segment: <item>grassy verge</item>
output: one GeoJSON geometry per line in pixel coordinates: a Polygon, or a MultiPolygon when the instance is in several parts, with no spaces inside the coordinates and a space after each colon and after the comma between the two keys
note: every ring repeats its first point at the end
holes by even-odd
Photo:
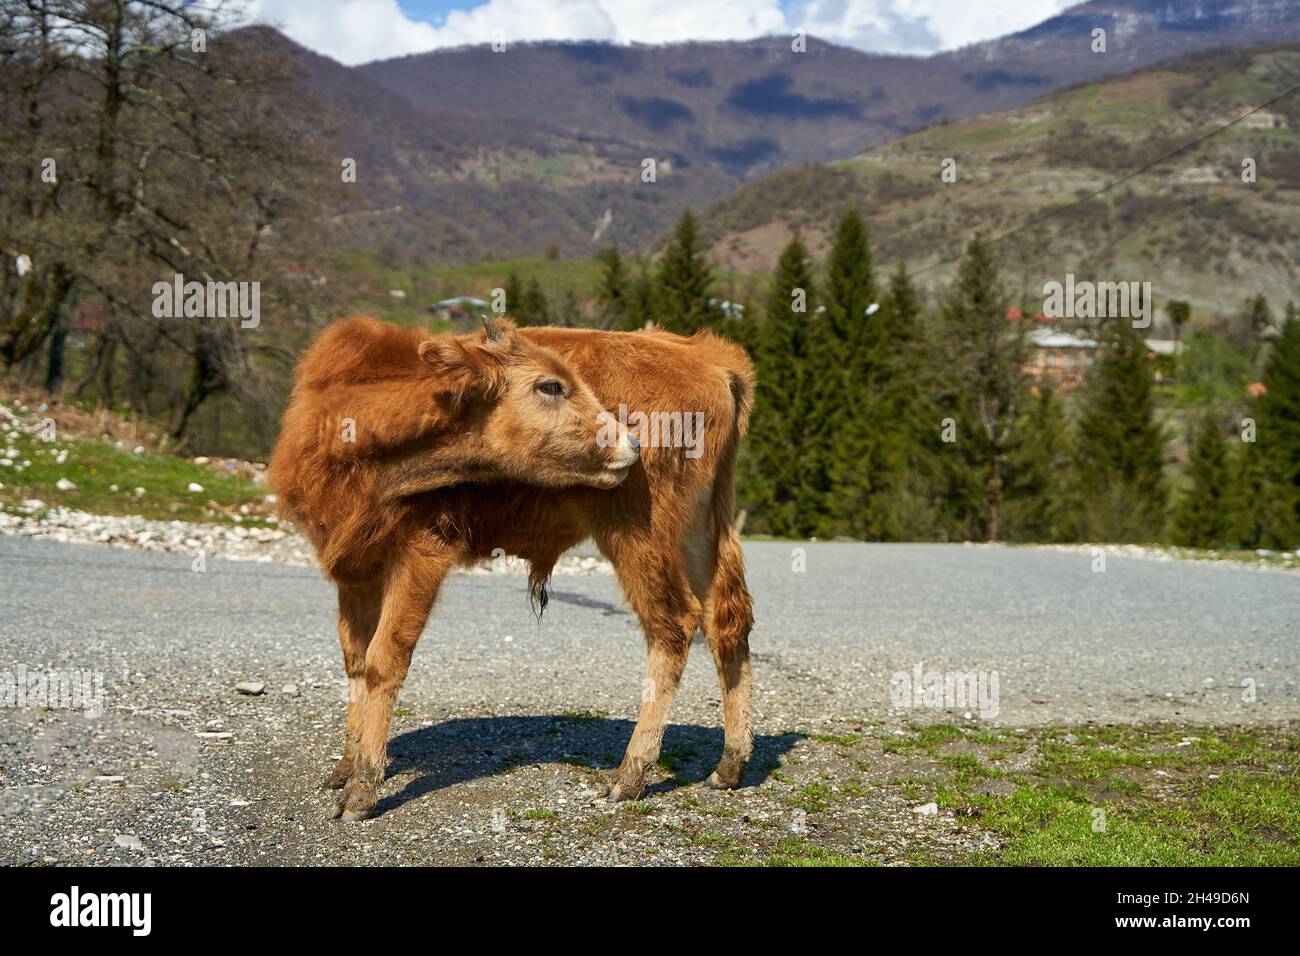
{"type": "Polygon", "coordinates": [[[116,447],[112,442],[77,438],[46,442],[32,435],[12,433],[0,440],[0,459],[11,463],[0,467],[0,507],[13,511],[27,499],[40,499],[47,506],[63,506],[97,514],[138,515],[153,519],[235,523],[236,515],[245,526],[264,523],[255,515],[238,515],[241,505],[264,514],[267,489],[239,477],[225,475],[185,459],[116,447]],[[59,487],[60,481],[71,482],[75,487],[59,487]],[[202,491],[189,491],[191,484],[199,486],[202,491]]]}
{"type": "Polygon", "coordinates": [[[974,856],[969,862],[1018,865],[1114,866],[1300,865],[1300,742],[1293,728],[1092,727],[1021,732],[975,731],[937,724],[887,746],[893,754],[921,753],[947,768],[947,777],[937,782],[900,779],[894,785],[933,795],[940,807],[954,811],[962,825],[993,835],[999,848],[974,856]]]}

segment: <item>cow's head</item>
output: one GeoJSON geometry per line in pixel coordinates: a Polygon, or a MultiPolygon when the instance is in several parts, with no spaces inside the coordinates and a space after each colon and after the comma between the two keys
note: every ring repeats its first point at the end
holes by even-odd
{"type": "Polygon", "coordinates": [[[465,405],[465,431],[462,437],[467,465],[476,473],[533,484],[561,487],[582,485],[608,489],[620,485],[640,456],[636,440],[623,428],[611,428],[611,418],[582,379],[557,353],[525,339],[507,319],[486,319],[482,337],[469,339],[448,335],[438,336],[421,343],[419,354],[448,392],[465,405]]]}

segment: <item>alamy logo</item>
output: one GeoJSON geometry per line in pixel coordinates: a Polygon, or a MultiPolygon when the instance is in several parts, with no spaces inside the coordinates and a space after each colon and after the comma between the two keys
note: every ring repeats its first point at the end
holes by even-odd
{"type": "Polygon", "coordinates": [[[629,413],[626,403],[620,403],[617,417],[603,410],[598,417],[600,428],[597,435],[598,447],[614,447],[618,445],[620,432],[625,431],[636,438],[642,448],[685,448],[685,458],[698,458],[703,451],[704,412],[658,411],[648,413],[638,411],[629,413]]]}
{"type": "Polygon", "coordinates": [[[81,893],[78,886],[73,885],[69,893],[56,893],[51,898],[50,924],[55,927],[130,927],[136,937],[148,936],[151,931],[151,893],[81,893]]]}
{"type": "Polygon", "coordinates": [[[891,701],[894,707],[901,709],[918,708],[977,711],[982,719],[995,719],[1000,712],[998,672],[948,672],[926,671],[923,661],[916,664],[912,672],[896,671],[891,678],[891,701]]]}
{"type": "Polygon", "coordinates": [[[1130,318],[1134,329],[1147,329],[1151,323],[1153,302],[1151,281],[1092,282],[1087,280],[1076,281],[1073,273],[1067,273],[1065,284],[1051,280],[1043,285],[1043,314],[1054,318],[1130,318]]]}
{"type": "Polygon", "coordinates": [[[152,289],[154,297],[152,312],[156,318],[240,318],[241,328],[256,328],[260,323],[260,282],[214,282],[186,281],[180,273],[174,275],[171,282],[164,280],[155,283],[152,289]]]}
{"type": "Polygon", "coordinates": [[[88,718],[98,718],[104,712],[104,677],[102,672],[53,670],[28,672],[26,665],[19,665],[16,671],[0,670],[0,707],[84,710],[88,718]]]}

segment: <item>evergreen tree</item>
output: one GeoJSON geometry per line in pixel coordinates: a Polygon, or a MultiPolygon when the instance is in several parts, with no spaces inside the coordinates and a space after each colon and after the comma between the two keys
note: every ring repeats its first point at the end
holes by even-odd
{"type": "Polygon", "coordinates": [[[1191,309],[1189,302],[1178,300],[1170,300],[1166,305],[1165,310],[1171,324],[1175,342],[1181,339],[1182,330],[1190,319],[1191,309]]]}
{"type": "Polygon", "coordinates": [[[549,311],[547,298],[537,277],[533,276],[524,283],[520,295],[519,304],[513,315],[518,325],[524,326],[549,324],[549,311]]]}
{"type": "Polygon", "coordinates": [[[1273,319],[1266,297],[1262,294],[1258,294],[1245,300],[1242,312],[1242,323],[1254,337],[1258,337],[1272,327],[1273,319]]]}
{"type": "Polygon", "coordinates": [[[828,260],[825,305],[831,333],[853,363],[869,363],[874,354],[868,344],[870,337],[869,330],[879,323],[872,322],[865,312],[876,300],[876,293],[872,254],[868,243],[867,230],[857,209],[851,209],[840,218],[828,260]]]}
{"type": "Polygon", "coordinates": [[[1265,450],[1258,441],[1242,440],[1231,459],[1236,475],[1235,483],[1239,501],[1235,509],[1239,521],[1235,538],[1246,549],[1290,547],[1291,538],[1283,530],[1290,526],[1291,512],[1284,495],[1272,475],[1272,467],[1265,450]]]}
{"type": "Polygon", "coordinates": [[[1068,423],[1061,404],[1050,388],[1042,388],[1027,404],[1007,446],[1006,535],[1008,540],[1031,542],[1057,542],[1071,540],[1077,518],[1073,510],[1074,490],[1071,480],[1072,454],[1068,423]]]}
{"type": "Polygon", "coordinates": [[[701,328],[711,326],[718,317],[716,308],[708,304],[712,295],[713,277],[700,248],[696,219],[688,208],[683,213],[676,226],[673,235],[660,260],[655,283],[655,319],[662,328],[688,336],[701,328]]]}
{"type": "Polygon", "coordinates": [[[630,281],[617,243],[599,251],[595,257],[601,268],[600,276],[597,287],[596,296],[600,311],[599,320],[602,328],[623,328],[627,325],[629,307],[630,281]]]}
{"type": "Polygon", "coordinates": [[[1163,436],[1155,418],[1151,372],[1144,341],[1126,320],[1112,320],[1102,329],[1099,356],[1089,376],[1077,442],[1077,467],[1080,481],[1081,533],[1086,540],[1145,542],[1156,540],[1161,534],[1165,516],[1166,489],[1163,477],[1163,436]]]}
{"type": "Polygon", "coordinates": [[[1283,548],[1300,547],[1300,310],[1289,305],[1280,334],[1272,345],[1262,380],[1267,392],[1256,402],[1257,440],[1260,447],[1265,471],[1279,505],[1278,526],[1270,531],[1269,537],[1283,548]]]}
{"type": "Polygon", "coordinates": [[[826,501],[817,532],[825,536],[844,532],[863,539],[881,537],[870,516],[871,505],[886,477],[881,466],[881,432],[887,424],[879,419],[881,403],[872,387],[885,361],[868,336],[868,326],[880,320],[866,315],[876,296],[871,253],[864,224],[857,210],[849,210],[839,221],[827,264],[827,281],[823,316],[819,320],[819,347],[813,354],[812,379],[818,392],[814,403],[817,409],[816,432],[822,447],[823,461],[817,483],[825,488],[826,501]]]}
{"type": "Polygon", "coordinates": [[[980,514],[970,516],[969,533],[999,541],[1007,442],[1017,416],[1017,405],[1024,389],[1024,330],[1021,322],[1006,319],[1008,299],[1001,282],[992,246],[978,233],[969,243],[942,305],[948,370],[959,386],[958,405],[954,419],[965,418],[976,426],[958,439],[969,444],[964,454],[985,472],[985,492],[980,514]]]}
{"type": "Polygon", "coordinates": [[[505,313],[518,321],[518,314],[523,304],[523,297],[522,286],[518,273],[512,270],[508,274],[502,287],[504,294],[505,313]]]}
{"type": "Polygon", "coordinates": [[[783,251],[769,285],[762,322],[756,333],[754,353],[758,384],[751,426],[741,464],[743,504],[750,509],[753,529],[781,536],[804,537],[813,533],[823,504],[814,485],[823,460],[816,442],[809,437],[814,399],[810,377],[810,349],[814,347],[812,270],[804,247],[797,235],[783,251]]]}
{"type": "Polygon", "coordinates": [[[1172,517],[1172,541],[1178,545],[1202,548],[1221,548],[1231,541],[1240,527],[1239,517],[1234,513],[1239,503],[1230,466],[1228,447],[1219,424],[1212,414],[1205,416],[1192,433],[1188,472],[1190,486],[1175,508],[1172,517]]]}

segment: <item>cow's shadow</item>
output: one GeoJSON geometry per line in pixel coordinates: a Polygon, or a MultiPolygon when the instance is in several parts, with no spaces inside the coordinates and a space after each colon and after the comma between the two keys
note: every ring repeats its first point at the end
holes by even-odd
{"type": "MultiPolygon", "coordinates": [[[[604,770],[616,767],[635,727],[631,720],[566,714],[559,715],[459,718],[398,735],[389,742],[389,777],[411,775],[402,790],[380,800],[376,810],[380,814],[426,794],[460,783],[504,774],[516,766],[563,763],[604,770]]],[[[720,727],[668,724],[663,743],[661,765],[672,777],[647,787],[647,796],[702,782],[714,768],[722,753],[723,733],[720,727]]],[[[741,787],[758,786],[799,738],[793,735],[755,736],[754,750],[741,787]]]]}

